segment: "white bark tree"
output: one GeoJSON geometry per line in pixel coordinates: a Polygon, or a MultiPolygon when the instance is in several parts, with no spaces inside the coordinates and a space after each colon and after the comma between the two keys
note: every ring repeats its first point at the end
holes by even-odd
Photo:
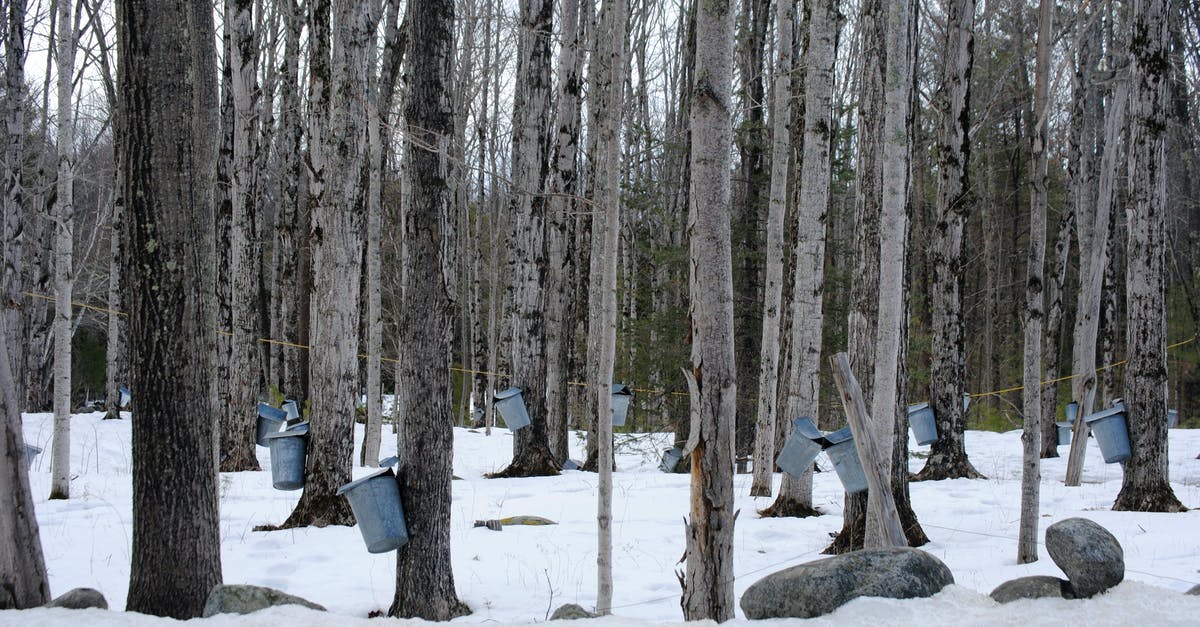
{"type": "Polygon", "coordinates": [[[737,397],[734,352],[732,265],[729,216],[730,190],[731,94],[733,43],[733,11],[730,0],[710,0],[697,4],[695,78],[692,88],[691,135],[691,210],[689,215],[692,369],[689,374],[692,425],[687,447],[691,461],[691,510],[687,528],[686,571],[682,604],[686,621],[707,619],[720,622],[734,618],[733,577],[733,428],[737,397]]]}
{"type": "Polygon", "coordinates": [[[51,457],[52,480],[50,499],[66,499],[70,497],[70,450],[72,326],[72,301],[75,276],[73,255],[75,214],[74,197],[74,79],[77,27],[79,11],[71,0],[55,0],[58,25],[56,42],[57,76],[57,177],[54,216],[55,231],[54,260],[55,309],[54,314],[54,434],[51,457]]]}

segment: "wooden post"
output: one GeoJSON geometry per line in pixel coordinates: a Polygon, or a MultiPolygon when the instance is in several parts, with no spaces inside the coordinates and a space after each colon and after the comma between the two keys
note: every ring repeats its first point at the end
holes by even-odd
{"type": "Polygon", "coordinates": [[[875,512],[882,523],[883,539],[887,546],[903,547],[908,545],[895,504],[894,498],[884,479],[889,475],[868,423],[869,417],[861,388],[850,367],[848,356],[844,351],[830,357],[835,382],[852,432],[856,447],[868,484],[868,489],[881,497],[870,501],[880,510],[875,512]]]}

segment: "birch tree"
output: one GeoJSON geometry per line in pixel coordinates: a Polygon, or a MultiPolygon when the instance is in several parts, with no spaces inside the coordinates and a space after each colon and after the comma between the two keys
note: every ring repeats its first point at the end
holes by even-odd
{"type": "Polygon", "coordinates": [[[1023,420],[1022,443],[1023,450],[1021,508],[1017,563],[1029,563],[1037,560],[1037,538],[1039,510],[1041,411],[1043,288],[1048,167],[1047,163],[1049,62],[1054,6],[1050,0],[1041,0],[1039,10],[1034,101],[1035,126],[1031,144],[1030,175],[1031,186],[1027,276],[1022,405],[1023,420]]]}
{"type": "Polygon", "coordinates": [[[9,0],[4,18],[5,83],[2,103],[4,127],[2,222],[0,227],[3,237],[0,247],[0,298],[5,305],[0,314],[0,496],[0,609],[23,609],[41,606],[50,600],[49,582],[29,483],[21,421],[22,400],[17,393],[23,362],[21,354],[21,315],[18,303],[22,302],[23,250],[22,218],[24,213],[21,171],[24,155],[26,90],[24,69],[26,4],[24,0],[9,0]]]}
{"type": "Polygon", "coordinates": [[[51,458],[52,483],[50,499],[66,499],[70,497],[70,455],[72,312],[73,289],[75,277],[73,256],[75,212],[73,191],[74,185],[74,82],[76,36],[79,11],[71,0],[56,0],[58,28],[56,41],[57,77],[57,175],[54,217],[55,238],[54,251],[54,276],[55,296],[54,319],[54,434],[51,458]]]}
{"type": "Polygon", "coordinates": [[[449,372],[452,309],[449,297],[453,244],[444,234],[444,225],[451,219],[453,208],[448,162],[454,131],[454,105],[451,100],[454,4],[449,0],[433,0],[409,5],[413,42],[409,72],[411,93],[405,105],[407,198],[404,203],[404,227],[409,249],[404,302],[406,319],[420,324],[405,324],[402,332],[407,354],[400,368],[401,383],[405,388],[423,391],[407,397],[396,443],[400,461],[397,475],[411,539],[397,551],[396,590],[388,615],[446,621],[471,612],[456,596],[450,552],[453,415],[449,372]]]}
{"type": "Polygon", "coordinates": [[[332,35],[327,76],[320,76],[321,64],[310,65],[310,80],[324,82],[329,90],[312,88],[319,99],[311,103],[312,108],[328,107],[314,115],[327,117],[328,129],[313,134],[311,141],[321,142],[320,157],[326,170],[312,218],[310,237],[313,250],[313,296],[311,311],[310,396],[312,421],[306,461],[304,493],[283,527],[306,526],[312,524],[354,524],[347,500],[335,494],[338,487],[350,481],[358,375],[360,282],[346,277],[360,277],[363,219],[361,209],[364,198],[363,175],[367,160],[366,113],[367,53],[374,30],[365,4],[340,0],[333,5],[332,20],[321,19],[330,7],[319,0],[312,4],[310,43],[313,56],[322,54],[320,25],[329,24],[332,35]]]}
{"type": "Polygon", "coordinates": [[[215,287],[213,200],[217,129],[216,53],[211,2],[122,0],[117,6],[121,90],[120,114],[126,117],[123,153],[129,156],[123,194],[128,200],[124,273],[128,280],[131,387],[138,391],[138,408],[133,421],[133,536],[127,610],[182,619],[200,616],[210,588],[221,582],[215,408],[208,406],[210,379],[205,371],[215,344],[215,317],[211,302],[215,287]],[[164,481],[162,469],[172,468],[171,481],[164,481]],[[194,399],[195,403],[178,403],[179,398],[194,399]]]}
{"type": "Polygon", "coordinates": [[[737,397],[734,355],[732,266],[729,215],[730,189],[729,164],[732,57],[733,47],[733,12],[729,0],[710,0],[697,5],[695,78],[692,87],[691,138],[691,210],[689,215],[692,364],[690,375],[692,425],[688,443],[691,462],[691,509],[687,529],[686,570],[682,603],[685,620],[709,619],[720,622],[734,618],[733,577],[733,431],[737,397]]]}
{"type": "Polygon", "coordinates": [[[935,101],[941,119],[937,142],[938,182],[936,216],[933,226],[933,240],[928,248],[928,262],[933,274],[930,290],[932,339],[930,377],[930,405],[936,418],[938,438],[931,446],[929,459],[915,480],[933,480],[982,477],[967,458],[964,442],[967,421],[961,398],[966,389],[964,322],[962,307],[962,287],[964,266],[962,256],[963,231],[974,201],[968,171],[970,156],[970,87],[974,45],[975,0],[950,0],[946,5],[946,22],[941,79],[935,101]]]}
{"type": "Polygon", "coordinates": [[[1129,356],[1124,376],[1124,398],[1132,455],[1124,464],[1123,482],[1113,509],[1120,511],[1182,512],[1187,510],[1174,494],[1168,479],[1168,445],[1166,411],[1167,375],[1165,336],[1165,267],[1167,194],[1166,185],[1167,93],[1170,67],[1167,61],[1169,3],[1162,0],[1135,0],[1132,5],[1129,57],[1130,76],[1128,181],[1126,294],[1128,313],[1126,345],[1129,356]]]}

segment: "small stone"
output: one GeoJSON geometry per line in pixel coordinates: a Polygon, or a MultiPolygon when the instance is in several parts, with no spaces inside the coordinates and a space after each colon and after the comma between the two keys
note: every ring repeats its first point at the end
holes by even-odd
{"type": "Polygon", "coordinates": [[[1075,598],[1070,582],[1056,577],[1048,576],[1027,576],[1005,582],[990,593],[991,598],[999,603],[1008,603],[1020,599],[1053,598],[1075,598]]]}
{"type": "Polygon", "coordinates": [[[947,566],[933,555],[917,549],[898,547],[883,549],[864,550],[809,562],[768,575],[751,585],[742,596],[740,606],[748,619],[779,618],[812,618],[830,613],[857,597],[879,597],[899,599],[931,597],[955,580],[947,566]]]}
{"type": "Polygon", "coordinates": [[[554,611],[549,620],[567,620],[595,618],[597,615],[586,610],[581,606],[572,603],[561,606],[554,611]]]}
{"type": "Polygon", "coordinates": [[[102,593],[92,588],[75,588],[50,601],[45,607],[73,609],[108,609],[108,604],[102,593]]]}
{"type": "Polygon", "coordinates": [[[500,519],[500,523],[509,526],[523,525],[528,526],[533,526],[556,525],[555,521],[545,518],[537,516],[513,516],[500,519]]]}
{"type": "Polygon", "coordinates": [[[211,591],[201,616],[206,618],[219,614],[247,614],[271,607],[282,605],[300,605],[314,610],[325,611],[323,606],[273,588],[249,585],[217,585],[211,591]]]}
{"type": "Polygon", "coordinates": [[[1115,537],[1101,525],[1085,518],[1069,518],[1050,525],[1045,531],[1045,543],[1047,551],[1055,563],[1066,575],[1077,598],[1087,598],[1104,591],[1120,583],[1124,576],[1123,549],[1115,537]]]}

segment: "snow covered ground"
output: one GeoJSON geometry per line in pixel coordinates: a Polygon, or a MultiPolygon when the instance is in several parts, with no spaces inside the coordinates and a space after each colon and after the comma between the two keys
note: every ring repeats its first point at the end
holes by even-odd
{"type": "MultiPolygon", "coordinates": [[[[966,435],[971,461],[989,478],[911,484],[913,506],[932,542],[922,548],[946,562],[958,582],[930,600],[860,599],[815,622],[826,624],[1200,624],[1200,597],[1181,594],[1200,581],[1200,509],[1183,514],[1142,514],[1109,511],[1122,481],[1120,465],[1104,465],[1095,442],[1090,441],[1082,487],[1064,488],[1065,458],[1043,460],[1040,528],[1073,515],[1091,518],[1112,532],[1125,548],[1126,582],[1098,598],[1084,601],[1032,600],[998,606],[985,595],[1002,582],[1022,575],[1062,575],[1043,549],[1036,564],[1015,564],[1020,474],[1020,433],[971,432],[966,435]]],[[[594,606],[596,475],[573,470],[552,478],[488,480],[482,474],[505,467],[511,454],[512,435],[500,428],[491,435],[456,428],[454,502],[451,524],[454,569],[459,596],[474,610],[463,622],[526,623],[545,621],[552,610],[565,603],[594,606]],[[506,527],[501,531],[473,527],[473,521],[516,515],[539,515],[559,522],[556,526],[506,527]]],[[[388,609],[394,589],[394,553],[369,555],[356,528],[338,527],[252,532],[254,525],[282,522],[301,494],[272,490],[268,449],[258,448],[264,472],[223,474],[220,482],[223,574],[225,582],[271,586],[325,605],[333,615],[282,607],[248,617],[223,616],[204,621],[213,624],[367,624],[368,612],[388,609]]],[[[76,415],[72,424],[72,500],[49,502],[49,454],[41,454],[32,465],[31,480],[53,595],[78,587],[96,587],[116,609],[124,608],[129,574],[131,518],[130,420],[103,421],[100,413],[76,415]]],[[[638,436],[619,445],[614,493],[614,616],[598,622],[607,625],[682,621],[675,568],[684,551],[683,519],[688,513],[688,476],[663,474],[656,469],[664,437],[638,436]]],[[[761,519],[754,512],[771,501],[748,497],[750,475],[734,476],[740,514],[735,531],[735,596],[769,572],[817,558],[841,525],[843,492],[832,470],[815,476],[814,500],[825,515],[808,519],[761,519]]],[[[1200,430],[1170,430],[1170,476],[1176,494],[1189,508],[1200,508],[1200,430]]],[[[92,625],[160,623],[161,619],[113,611],[32,610],[0,613],[0,624],[41,625],[87,622],[92,625]]],[[[27,414],[24,419],[25,441],[50,450],[52,415],[27,414]]],[[[386,426],[382,457],[394,454],[395,442],[386,426]]],[[[573,437],[574,457],[582,457],[582,440],[573,437]]],[[[910,469],[919,470],[925,461],[913,456],[910,469]]],[[[356,467],[355,477],[371,472],[356,467]]]]}

